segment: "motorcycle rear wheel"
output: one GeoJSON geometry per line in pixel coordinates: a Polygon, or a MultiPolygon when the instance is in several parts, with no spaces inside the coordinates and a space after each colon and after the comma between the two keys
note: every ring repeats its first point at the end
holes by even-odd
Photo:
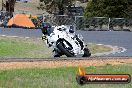
{"type": "Polygon", "coordinates": [[[91,53],[89,49],[88,48],[84,48],[84,55],[81,57],[90,57],[91,55],[91,53]]]}

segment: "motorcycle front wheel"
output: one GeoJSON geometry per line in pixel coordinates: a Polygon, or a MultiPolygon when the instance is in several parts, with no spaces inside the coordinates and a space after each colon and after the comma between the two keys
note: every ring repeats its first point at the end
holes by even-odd
{"type": "Polygon", "coordinates": [[[68,57],[74,57],[75,55],[73,53],[72,54],[70,50],[66,48],[63,42],[59,42],[57,45],[57,47],[62,53],[68,57]]]}
{"type": "Polygon", "coordinates": [[[89,49],[88,48],[84,48],[84,55],[81,57],[90,57],[91,55],[91,53],[89,49]]]}

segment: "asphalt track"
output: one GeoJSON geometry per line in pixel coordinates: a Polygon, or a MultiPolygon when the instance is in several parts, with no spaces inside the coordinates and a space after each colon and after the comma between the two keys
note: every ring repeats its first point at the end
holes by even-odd
{"type": "MultiPolygon", "coordinates": [[[[128,56],[126,57],[132,56],[132,32],[118,31],[76,31],[77,34],[82,34],[82,37],[83,35],[85,41],[87,42],[94,43],[103,44],[115,46],[122,47],[123,47],[127,50],[124,52],[118,53],[107,55],[105,56],[118,56],[116,57],[121,56],[128,56]]],[[[42,34],[40,29],[30,29],[14,28],[0,28],[0,35],[14,36],[15,38],[15,36],[24,37],[39,38],[40,38],[42,34]]]]}

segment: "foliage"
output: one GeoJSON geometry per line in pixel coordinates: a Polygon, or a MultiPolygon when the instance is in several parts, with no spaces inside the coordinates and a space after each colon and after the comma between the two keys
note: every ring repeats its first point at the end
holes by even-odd
{"type": "Polygon", "coordinates": [[[125,17],[129,18],[131,17],[132,9],[131,11],[132,5],[132,1],[130,0],[96,0],[96,2],[94,1],[89,1],[85,10],[85,16],[88,17],[103,17],[101,16],[110,17],[123,18],[127,18],[125,17]]]}
{"type": "Polygon", "coordinates": [[[86,2],[88,1],[86,0],[40,0],[40,2],[41,2],[39,7],[38,8],[38,9],[42,9],[42,10],[46,9],[47,12],[52,13],[57,13],[55,12],[59,13],[59,15],[63,15],[65,10],[66,10],[66,7],[72,6],[75,1],[86,2]],[[58,11],[59,12],[57,12],[57,11],[58,11]]]}
{"type": "Polygon", "coordinates": [[[41,4],[40,5],[40,9],[45,9],[48,11],[46,12],[53,13],[55,13],[53,12],[58,10],[59,14],[62,15],[64,14],[64,11],[65,7],[71,5],[73,0],[40,0],[41,4]]]}

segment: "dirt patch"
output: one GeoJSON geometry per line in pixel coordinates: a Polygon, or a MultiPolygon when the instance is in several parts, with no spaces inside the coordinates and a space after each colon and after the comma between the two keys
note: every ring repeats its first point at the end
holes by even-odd
{"type": "Polygon", "coordinates": [[[111,65],[126,64],[130,63],[131,65],[132,61],[132,58],[128,59],[113,59],[109,60],[105,59],[100,60],[102,59],[96,60],[68,60],[58,61],[60,60],[56,61],[58,60],[54,61],[44,61],[28,62],[1,62],[0,65],[0,69],[3,70],[14,69],[29,68],[50,68],[63,67],[67,67],[74,66],[74,67],[82,65],[80,66],[98,66],[111,65]]]}

